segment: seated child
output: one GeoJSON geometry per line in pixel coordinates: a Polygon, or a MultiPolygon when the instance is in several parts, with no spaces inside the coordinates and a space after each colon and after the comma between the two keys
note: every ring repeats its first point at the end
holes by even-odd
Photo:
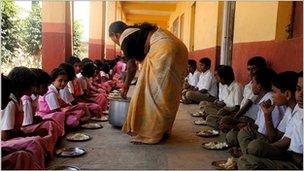
{"type": "Polygon", "coordinates": [[[212,102],[217,99],[218,93],[218,89],[217,82],[210,70],[211,64],[211,60],[208,58],[202,58],[200,61],[201,70],[202,72],[199,77],[199,80],[194,89],[186,92],[185,97],[186,100],[190,102],[188,103],[199,103],[202,101],[207,101],[212,102]]]}
{"type": "Polygon", "coordinates": [[[1,108],[3,109],[1,112],[1,132],[2,168],[9,169],[45,169],[45,161],[46,147],[44,146],[47,142],[39,136],[46,136],[47,130],[42,129],[39,131],[32,133],[24,133],[21,129],[23,118],[22,106],[19,99],[24,95],[30,95],[32,86],[35,79],[35,75],[29,68],[23,67],[14,67],[7,77],[2,76],[2,92],[10,92],[9,101],[6,93],[2,93],[2,104],[1,108]],[[24,153],[20,153],[20,150],[25,151],[24,153]],[[31,159],[26,157],[31,156],[31,159]],[[5,106],[3,105],[8,104],[5,106]]]}
{"type": "MultiPolygon", "coordinates": [[[[233,129],[227,133],[226,138],[227,143],[231,146],[240,146],[242,151],[238,151],[236,147],[231,152],[233,156],[238,156],[242,153],[244,154],[246,151],[248,143],[252,140],[258,138],[266,140],[271,140],[272,129],[269,129],[269,125],[265,125],[266,121],[264,112],[262,106],[265,103],[272,102],[273,100],[271,89],[271,80],[275,77],[275,73],[272,69],[267,68],[263,69],[259,69],[253,77],[253,81],[252,90],[254,94],[262,97],[258,104],[259,104],[259,108],[256,120],[254,124],[247,122],[242,129],[233,129]]],[[[271,122],[267,120],[273,127],[273,128],[277,128],[279,124],[283,117],[285,111],[283,107],[274,106],[273,110],[270,115],[271,115],[271,122]]]]}
{"type": "MultiPolygon", "coordinates": [[[[86,106],[85,109],[88,114],[86,115],[88,116],[97,117],[101,117],[102,113],[101,109],[98,104],[94,103],[89,103],[84,100],[79,100],[74,98],[74,97],[69,90],[67,85],[64,89],[59,90],[60,96],[66,103],[75,105],[77,104],[86,106]]],[[[76,77],[73,66],[67,63],[63,63],[59,65],[59,68],[61,68],[65,70],[67,72],[69,81],[70,82],[77,78],[76,77]]]]}
{"type": "Polygon", "coordinates": [[[235,126],[234,122],[238,122],[240,121],[244,123],[245,122],[249,122],[253,123],[256,119],[256,115],[258,111],[258,104],[257,104],[261,97],[258,96],[253,94],[252,89],[252,79],[255,73],[259,70],[263,68],[266,68],[266,62],[264,58],[259,56],[256,56],[248,60],[247,64],[248,74],[250,79],[249,83],[245,85],[243,93],[243,98],[241,102],[240,108],[241,109],[231,116],[225,116],[220,122],[220,126],[221,131],[226,132],[230,131],[230,128],[235,126]],[[224,122],[226,121],[233,121],[231,122],[224,122]],[[232,117],[230,118],[227,117],[232,117]]]}
{"type": "Polygon", "coordinates": [[[185,79],[185,82],[183,88],[182,94],[182,98],[181,102],[186,104],[190,102],[186,100],[185,95],[187,91],[191,90],[195,90],[197,84],[199,80],[200,73],[197,69],[197,62],[195,60],[189,59],[188,62],[188,66],[187,70],[188,74],[185,79]]]}
{"type": "Polygon", "coordinates": [[[68,80],[68,75],[64,70],[60,68],[57,68],[52,71],[51,78],[51,84],[48,88],[48,92],[43,96],[40,96],[38,100],[39,108],[38,106],[39,109],[37,113],[39,116],[44,115],[56,112],[64,112],[66,116],[66,121],[65,121],[67,126],[73,128],[73,127],[77,127],[82,119],[86,116],[86,112],[83,105],[72,105],[64,102],[64,101],[60,96],[59,90],[60,92],[60,90],[65,88],[67,84],[68,80]]]}
{"type": "Polygon", "coordinates": [[[42,70],[40,69],[32,69],[32,70],[36,75],[36,80],[34,85],[33,92],[32,96],[25,95],[21,97],[22,102],[24,115],[22,131],[26,133],[32,133],[42,130],[40,129],[45,129],[48,131],[48,135],[41,137],[46,140],[47,144],[46,143],[48,155],[52,158],[53,156],[54,148],[58,138],[64,135],[64,113],[53,113],[52,118],[43,119],[39,116],[35,116],[38,104],[37,97],[34,101],[32,98],[38,95],[39,92],[42,95],[46,93],[47,91],[47,86],[50,78],[48,74],[42,70]],[[41,78],[44,74],[45,78],[41,78]]]}
{"type": "Polygon", "coordinates": [[[104,111],[108,109],[108,105],[107,94],[104,92],[102,92],[92,86],[92,82],[91,82],[95,73],[95,67],[93,63],[85,63],[87,64],[84,64],[81,74],[83,75],[79,78],[81,81],[81,86],[84,92],[84,96],[85,96],[99,105],[102,111],[104,111]]]}
{"type": "MultiPolygon", "coordinates": [[[[281,126],[284,122],[286,123],[285,132],[283,136],[280,140],[275,142],[271,144],[264,141],[258,140],[251,141],[248,145],[248,154],[242,156],[238,161],[238,169],[243,169],[303,169],[303,71],[298,74],[296,93],[297,106],[294,102],[294,87],[290,88],[294,83],[293,79],[283,78],[274,80],[274,92],[278,95],[274,95],[274,102],[288,105],[286,112],[283,119],[280,124],[281,126]],[[290,82],[284,82],[286,81],[292,81],[290,82]]],[[[290,76],[295,75],[291,72],[286,72],[280,76],[285,74],[290,76]]]]}
{"type": "MultiPolygon", "coordinates": [[[[215,109],[211,112],[206,112],[207,110],[205,112],[205,116],[207,115],[206,120],[207,118],[207,124],[215,128],[218,128],[218,123],[222,117],[223,116],[231,114],[231,113],[239,110],[240,103],[242,99],[242,87],[239,83],[235,81],[234,76],[233,69],[229,66],[224,65],[218,68],[216,73],[221,84],[225,86],[226,87],[220,91],[222,100],[215,100],[211,105],[206,107],[212,108],[215,109]]],[[[204,108],[203,111],[205,110],[204,108]]]]}

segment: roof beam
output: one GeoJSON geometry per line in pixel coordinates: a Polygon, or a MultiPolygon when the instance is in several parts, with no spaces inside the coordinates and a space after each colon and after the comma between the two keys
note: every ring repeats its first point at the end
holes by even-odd
{"type": "Polygon", "coordinates": [[[149,15],[143,15],[131,14],[127,14],[126,17],[127,20],[133,20],[144,21],[142,22],[147,21],[163,21],[167,22],[169,20],[169,16],[165,16],[149,15]]]}
{"type": "Polygon", "coordinates": [[[176,5],[175,3],[170,3],[152,2],[123,2],[122,5],[122,7],[126,10],[138,9],[143,10],[150,10],[167,11],[171,12],[175,11],[176,5]]]}

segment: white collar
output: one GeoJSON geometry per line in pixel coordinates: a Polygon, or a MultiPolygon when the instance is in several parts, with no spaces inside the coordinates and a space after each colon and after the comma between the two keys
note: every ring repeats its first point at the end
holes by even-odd
{"type": "Polygon", "coordinates": [[[260,104],[266,100],[270,99],[272,103],[272,92],[267,92],[261,99],[258,104],[260,104]]]}
{"type": "Polygon", "coordinates": [[[19,103],[17,98],[16,97],[12,92],[9,97],[9,98],[15,102],[19,103]]]}
{"type": "Polygon", "coordinates": [[[236,83],[235,79],[232,83],[231,81],[231,83],[228,87],[226,84],[228,90],[231,91],[236,83]]]}
{"type": "Polygon", "coordinates": [[[55,93],[59,93],[56,87],[52,84],[49,86],[49,89],[53,90],[55,93]]]}

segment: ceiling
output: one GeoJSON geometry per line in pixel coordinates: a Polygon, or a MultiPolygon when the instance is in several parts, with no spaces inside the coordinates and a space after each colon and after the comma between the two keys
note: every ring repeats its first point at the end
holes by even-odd
{"type": "Polygon", "coordinates": [[[171,2],[151,1],[137,1],[139,2],[133,1],[122,1],[121,4],[122,9],[125,14],[126,17],[126,21],[129,23],[148,22],[153,23],[166,28],[168,23],[169,18],[171,13],[175,11],[176,6],[176,2],[171,2]]]}

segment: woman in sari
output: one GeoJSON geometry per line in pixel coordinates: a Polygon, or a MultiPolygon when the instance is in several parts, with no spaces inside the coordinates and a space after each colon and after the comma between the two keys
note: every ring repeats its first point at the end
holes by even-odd
{"type": "MultiPolygon", "coordinates": [[[[182,87],[186,71],[188,54],[187,49],[182,42],[169,32],[150,24],[145,23],[145,24],[127,28],[119,35],[119,43],[124,54],[128,58],[134,59],[142,64],[142,68],[138,78],[137,84],[132,96],[130,103],[127,117],[122,130],[125,133],[133,135],[132,143],[137,144],[155,144],[161,141],[164,135],[169,135],[171,131],[179,105],[179,101],[181,97],[182,87]]],[[[122,91],[122,95],[126,94],[130,85],[125,82],[122,91]]]]}

